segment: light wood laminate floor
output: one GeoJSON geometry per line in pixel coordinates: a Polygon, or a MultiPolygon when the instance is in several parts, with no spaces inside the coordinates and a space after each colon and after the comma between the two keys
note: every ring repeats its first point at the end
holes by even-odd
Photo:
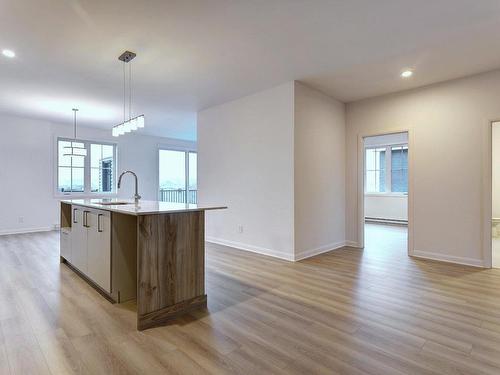
{"type": "Polygon", "coordinates": [[[296,264],[213,245],[207,245],[207,276],[208,310],[196,312],[165,327],[138,332],[135,328],[134,304],[111,305],[64,265],[58,263],[58,234],[54,232],[0,237],[0,374],[229,374],[233,373],[250,374],[500,374],[500,270],[488,270],[413,259],[406,257],[404,228],[368,226],[366,250],[344,248],[296,264]]]}

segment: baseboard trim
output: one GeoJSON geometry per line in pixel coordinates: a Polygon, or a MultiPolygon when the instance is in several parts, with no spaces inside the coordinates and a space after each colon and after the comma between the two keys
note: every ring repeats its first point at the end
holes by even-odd
{"type": "Polygon", "coordinates": [[[418,258],[439,261],[464,265],[476,267],[485,268],[484,262],[482,259],[478,259],[465,257],[460,257],[443,254],[433,252],[425,251],[415,250],[409,255],[418,258]]]}
{"type": "Polygon", "coordinates": [[[40,228],[34,228],[18,229],[14,229],[0,230],[0,235],[5,235],[24,234],[28,233],[45,232],[52,231],[55,229],[52,227],[42,227],[40,228]]]}
{"type": "Polygon", "coordinates": [[[305,259],[331,251],[333,251],[341,248],[346,246],[346,242],[342,240],[342,242],[333,243],[329,244],[319,247],[303,251],[295,255],[295,261],[299,261],[305,259]]]}
{"type": "Polygon", "coordinates": [[[140,331],[151,328],[162,326],[167,324],[172,320],[193,310],[200,309],[205,309],[207,306],[207,294],[202,295],[165,307],[161,309],[144,314],[138,314],[137,321],[137,329],[140,331]]]}
{"type": "Polygon", "coordinates": [[[359,243],[354,241],[345,241],[345,246],[357,248],[362,248],[359,245],[359,243]]]}
{"type": "Polygon", "coordinates": [[[290,255],[290,254],[262,247],[242,243],[238,242],[211,237],[206,237],[206,241],[210,243],[231,247],[236,249],[250,252],[273,257],[289,261],[298,261],[331,251],[339,249],[346,246],[356,247],[357,243],[349,241],[338,242],[329,244],[319,247],[300,252],[300,253],[294,256],[290,255]]]}
{"type": "Polygon", "coordinates": [[[282,259],[289,261],[294,261],[293,257],[291,254],[253,245],[246,244],[239,242],[227,240],[211,237],[206,237],[205,241],[212,243],[225,246],[236,248],[236,249],[250,252],[282,259]]]}
{"type": "MultiPolygon", "coordinates": [[[[354,241],[348,241],[335,243],[304,251],[294,257],[293,258],[290,254],[266,248],[242,243],[234,241],[220,239],[212,237],[206,237],[207,242],[235,248],[241,250],[277,258],[289,261],[298,261],[318,255],[327,252],[339,249],[345,246],[360,248],[358,243],[354,241]]],[[[444,254],[426,251],[415,250],[409,255],[417,258],[438,261],[476,267],[485,268],[484,260],[480,259],[453,256],[444,254]]]]}

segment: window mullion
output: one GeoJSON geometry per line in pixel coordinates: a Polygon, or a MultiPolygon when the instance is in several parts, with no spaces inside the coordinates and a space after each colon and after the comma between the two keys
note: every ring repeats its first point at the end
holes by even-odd
{"type": "Polygon", "coordinates": [[[86,194],[90,194],[90,157],[91,159],[90,150],[90,143],[88,142],[84,142],[85,147],[87,152],[87,157],[85,157],[84,164],[84,193],[86,194]]]}
{"type": "Polygon", "coordinates": [[[392,192],[392,150],[391,146],[387,146],[386,149],[386,179],[385,177],[386,185],[386,192],[392,192]]]}
{"type": "Polygon", "coordinates": [[[112,170],[111,169],[111,174],[113,181],[111,188],[113,194],[117,194],[116,182],[118,171],[118,148],[115,144],[113,147],[113,163],[111,164],[112,170]]]}
{"type": "Polygon", "coordinates": [[[189,181],[188,183],[189,177],[189,153],[187,152],[185,152],[185,202],[188,203],[188,191],[189,181]]]}
{"type": "Polygon", "coordinates": [[[71,159],[70,166],[70,194],[74,193],[73,192],[73,158],[74,157],[70,156],[70,161],[71,159]]]}
{"type": "Polygon", "coordinates": [[[363,160],[364,172],[363,170],[364,177],[363,181],[364,185],[363,187],[365,194],[367,191],[367,173],[368,169],[367,162],[367,150],[365,146],[364,151],[363,160]]]}

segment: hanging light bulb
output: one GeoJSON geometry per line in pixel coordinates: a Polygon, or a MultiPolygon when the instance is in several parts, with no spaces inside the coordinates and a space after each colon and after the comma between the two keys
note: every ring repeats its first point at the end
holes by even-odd
{"type": "Polygon", "coordinates": [[[73,155],[71,156],[86,156],[87,154],[87,150],[83,147],[75,147],[76,142],[75,144],[73,141],[73,155]]]}
{"type": "Polygon", "coordinates": [[[137,122],[137,118],[134,118],[130,120],[130,128],[133,132],[134,131],[138,129],[137,122]]]}
{"type": "Polygon", "coordinates": [[[120,135],[124,135],[126,133],[124,127],[124,126],[125,125],[121,124],[119,125],[118,126],[118,134],[120,135]]]}
{"type": "Polygon", "coordinates": [[[136,118],[137,120],[137,127],[140,128],[144,128],[145,124],[145,120],[144,115],[141,115],[136,118]]]}
{"type": "Polygon", "coordinates": [[[78,157],[83,157],[87,156],[87,150],[82,142],[77,141],[77,114],[78,110],[77,108],[73,108],[74,116],[74,137],[72,142],[71,140],[70,146],[65,146],[63,149],[63,156],[78,157]]]}
{"type": "Polygon", "coordinates": [[[124,133],[128,133],[131,132],[130,121],[128,121],[126,122],[122,125],[124,133]]]}

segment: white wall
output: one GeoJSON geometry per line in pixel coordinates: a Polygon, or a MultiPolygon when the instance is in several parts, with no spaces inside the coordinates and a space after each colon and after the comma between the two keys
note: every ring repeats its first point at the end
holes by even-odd
{"type": "MultiPolygon", "coordinates": [[[[55,197],[55,140],[57,136],[71,137],[73,129],[71,125],[53,123],[25,118],[9,116],[0,114],[0,195],[3,201],[0,213],[0,234],[38,230],[48,230],[59,224],[59,197],[55,197]],[[24,218],[21,223],[19,218],[24,218]]],[[[109,132],[100,129],[79,127],[78,136],[83,139],[112,141],[118,143],[118,171],[130,169],[137,173],[139,180],[139,192],[144,199],[157,200],[158,192],[157,172],[158,168],[158,144],[191,145],[194,143],[155,137],[130,134],[114,139],[109,132]]],[[[134,188],[133,178],[123,182],[123,187],[119,192],[120,197],[132,197],[134,188]]]]}
{"type": "Polygon", "coordinates": [[[405,92],[347,104],[347,208],[346,227],[348,240],[358,242],[357,178],[358,142],[359,135],[410,129],[410,151],[412,155],[413,191],[413,210],[414,233],[414,255],[482,266],[487,255],[483,244],[485,221],[489,207],[485,207],[486,198],[484,192],[488,171],[487,149],[490,120],[500,119],[500,71],[488,73],[405,92]]]}
{"type": "Polygon", "coordinates": [[[390,220],[407,221],[408,215],[408,201],[407,196],[403,195],[377,194],[365,194],[365,217],[370,218],[383,219],[390,220]]]}
{"type": "Polygon", "coordinates": [[[344,104],[302,84],[295,82],[294,148],[295,168],[294,182],[295,202],[295,258],[299,259],[310,256],[345,245],[345,111],[344,104]]]}
{"type": "Polygon", "coordinates": [[[198,197],[200,204],[223,204],[229,206],[227,210],[207,212],[206,229],[207,240],[287,259],[293,259],[294,255],[293,233],[294,219],[293,180],[293,81],[274,88],[199,112],[198,117],[198,197]],[[238,229],[240,225],[244,228],[241,234],[238,229]]]}
{"type": "Polygon", "coordinates": [[[209,241],[291,260],[301,259],[345,245],[345,110],[343,104],[315,90],[296,82],[289,83],[203,111],[198,114],[198,149],[199,157],[198,196],[201,204],[227,204],[228,210],[216,212],[207,212],[206,236],[209,241]],[[243,226],[243,232],[239,233],[239,226],[243,226]]]}

